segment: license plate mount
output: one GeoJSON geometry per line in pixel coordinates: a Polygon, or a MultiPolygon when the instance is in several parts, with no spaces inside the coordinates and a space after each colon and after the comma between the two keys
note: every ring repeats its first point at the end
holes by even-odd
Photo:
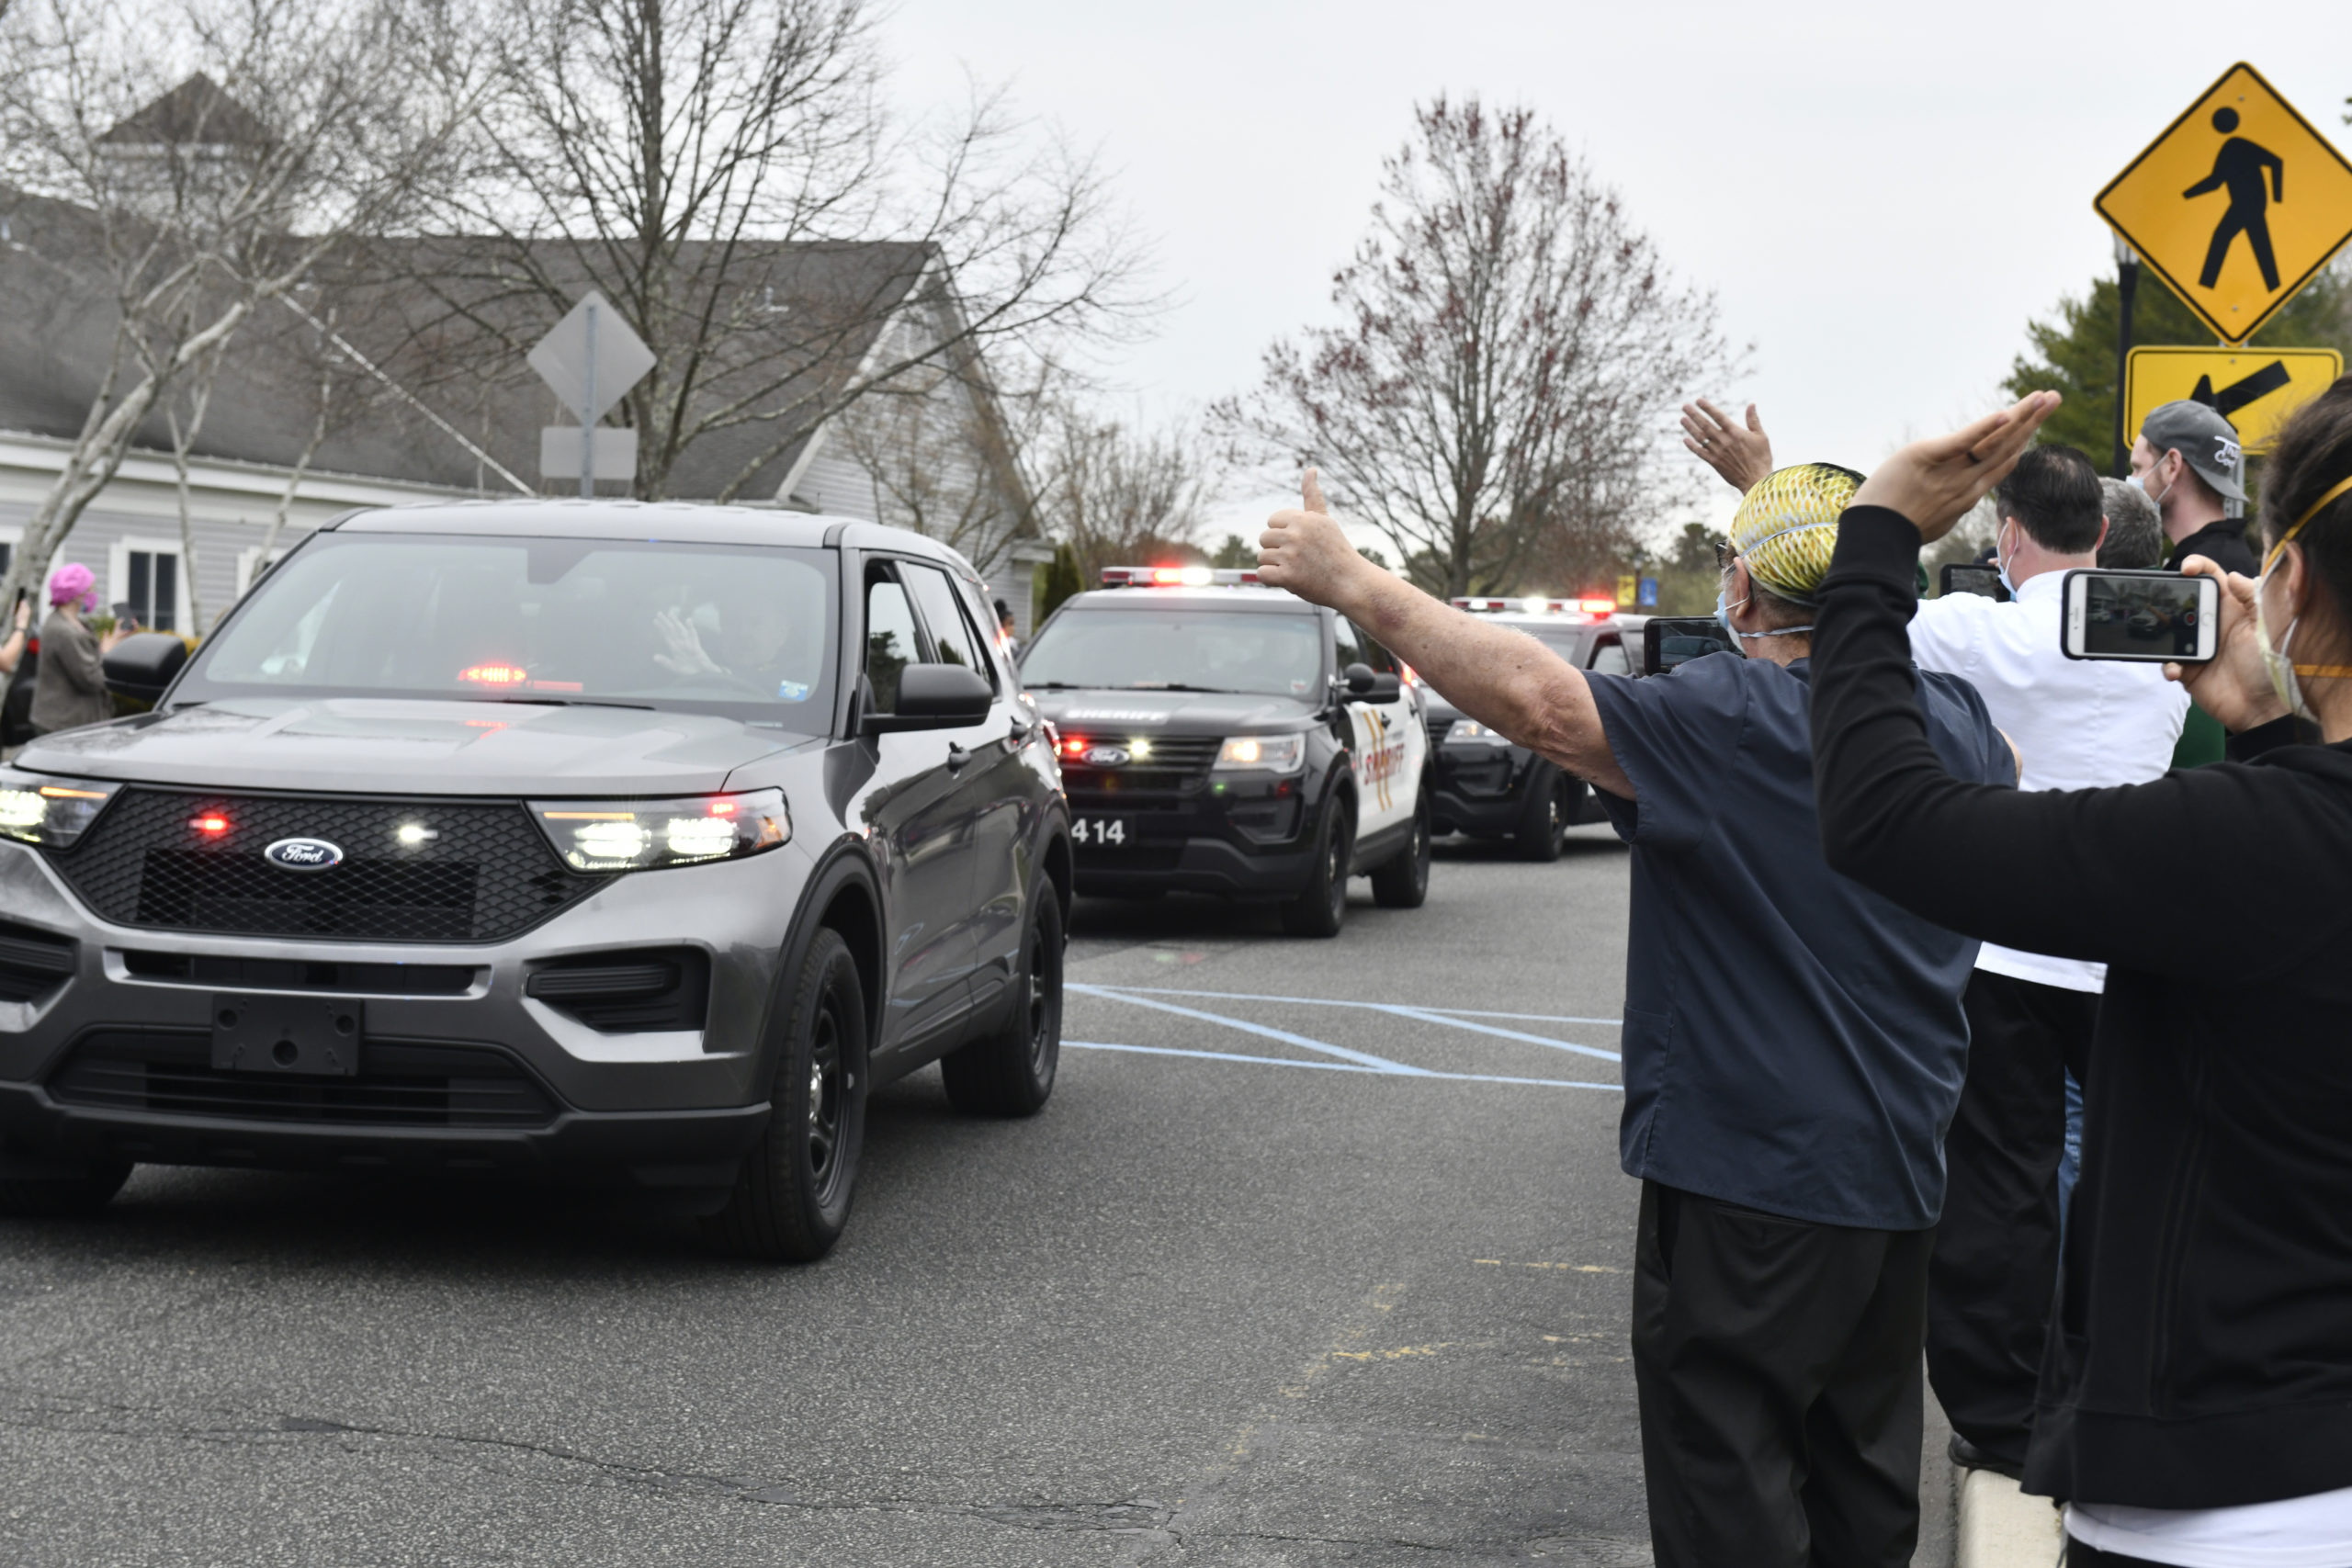
{"type": "Polygon", "coordinates": [[[271,1076],[322,1077],[356,1077],[365,1026],[361,1001],[351,998],[223,993],[212,998],[211,1066],[217,1070],[271,1076]]]}

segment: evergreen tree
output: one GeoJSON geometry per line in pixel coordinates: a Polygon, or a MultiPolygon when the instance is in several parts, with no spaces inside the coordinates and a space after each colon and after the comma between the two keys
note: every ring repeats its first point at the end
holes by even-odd
{"type": "Polygon", "coordinates": [[[1076,558],[1068,544],[1057,547],[1053,559],[1044,569],[1044,580],[1040,594],[1039,622],[1049,615],[1065,601],[1081,591],[1083,585],[1076,558]]]}

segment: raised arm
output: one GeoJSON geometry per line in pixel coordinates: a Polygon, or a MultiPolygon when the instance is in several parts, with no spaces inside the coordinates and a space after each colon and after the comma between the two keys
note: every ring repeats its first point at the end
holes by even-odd
{"type": "Polygon", "coordinates": [[[1317,474],[1310,468],[1303,480],[1303,508],[1275,513],[1261,538],[1260,581],[1336,610],[1364,627],[1464,713],[1607,791],[1630,800],[1635,792],[1609,747],[1585,676],[1534,638],[1456,611],[1367,560],[1355,549],[1325,508],[1317,474]]]}

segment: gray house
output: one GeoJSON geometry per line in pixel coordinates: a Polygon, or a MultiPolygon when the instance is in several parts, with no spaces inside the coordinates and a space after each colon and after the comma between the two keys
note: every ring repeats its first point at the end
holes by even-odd
{"type": "MultiPolygon", "coordinates": [[[[571,422],[521,355],[595,279],[592,259],[559,241],[518,254],[510,243],[448,235],[368,244],[322,270],[317,287],[264,306],[230,344],[195,435],[176,444],[165,410],[147,421],[119,472],[52,556],[90,565],[106,603],[130,602],[145,625],[200,634],[248,587],[261,567],[325,519],[352,507],[464,496],[577,492],[577,478],[540,478],[540,431],[571,422]]],[[[701,395],[730,412],[639,467],[661,496],[773,505],[910,525],[966,553],[1027,633],[1035,564],[1048,558],[993,389],[975,355],[962,350],[954,289],[934,254],[906,243],[747,243],[710,254],[683,246],[676,267],[709,291],[684,307],[725,310],[729,330],[702,339],[701,395]],[[839,408],[844,392],[896,367],[878,389],[839,408]]],[[[0,567],[63,462],[106,375],[118,320],[93,213],[49,199],[0,197],[0,567]]],[[[209,83],[190,82],[116,129],[132,157],[143,138],[177,135],[209,83]]],[[[257,121],[215,109],[198,117],[210,136],[257,121]]],[[[172,405],[187,430],[191,386],[172,405]]],[[[641,448],[662,433],[639,428],[641,448]]]]}

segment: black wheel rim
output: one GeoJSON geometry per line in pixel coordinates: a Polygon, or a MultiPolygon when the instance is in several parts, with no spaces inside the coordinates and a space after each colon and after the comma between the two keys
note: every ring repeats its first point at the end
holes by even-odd
{"type": "Polygon", "coordinates": [[[1335,826],[1328,851],[1328,873],[1330,885],[1330,903],[1335,915],[1344,908],[1346,898],[1345,842],[1344,823],[1335,826]]]}
{"type": "Polygon", "coordinates": [[[1041,923],[1033,922],[1025,974],[1029,1064],[1034,1074],[1042,1070],[1052,1035],[1049,987],[1040,981],[1052,959],[1041,923]]]}
{"type": "Polygon", "coordinates": [[[810,1173],[821,1201],[830,1200],[840,1179],[849,1083],[844,1068],[841,1030],[831,1005],[821,1007],[814,1021],[808,1089],[807,1147],[810,1173]]]}
{"type": "Polygon", "coordinates": [[[1555,843],[1564,841],[1567,815],[1567,786],[1563,784],[1555,786],[1549,807],[1550,834],[1555,843]]]}

